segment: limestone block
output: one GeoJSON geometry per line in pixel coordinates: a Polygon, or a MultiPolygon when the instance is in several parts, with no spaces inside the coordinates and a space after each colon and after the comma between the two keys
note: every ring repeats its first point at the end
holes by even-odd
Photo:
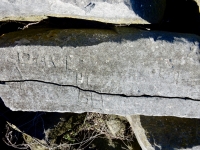
{"type": "Polygon", "coordinates": [[[48,16],[57,17],[64,17],[84,19],[117,24],[127,24],[138,23],[142,24],[151,23],[158,23],[162,18],[165,10],[166,0],[116,0],[118,1],[112,0],[93,0],[95,1],[83,0],[79,1],[73,0],[17,0],[2,0],[0,4],[0,20],[3,21],[8,20],[31,21],[38,21],[47,18],[48,16]]]}
{"type": "Polygon", "coordinates": [[[91,30],[82,29],[76,30],[72,29],[54,30],[49,29],[37,30],[27,30],[14,33],[10,33],[1,37],[0,42],[0,72],[0,79],[1,83],[0,88],[0,96],[8,107],[13,110],[40,111],[77,112],[82,112],[87,111],[113,114],[126,115],[138,114],[160,116],[175,116],[197,118],[200,116],[200,109],[198,109],[200,104],[200,68],[199,59],[200,61],[199,37],[195,35],[172,33],[153,31],[143,31],[132,28],[117,28],[114,30],[91,30]]]}

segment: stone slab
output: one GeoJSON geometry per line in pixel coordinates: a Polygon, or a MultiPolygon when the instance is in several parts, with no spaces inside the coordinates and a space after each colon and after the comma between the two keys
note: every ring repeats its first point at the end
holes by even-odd
{"type": "Polygon", "coordinates": [[[88,111],[124,115],[140,114],[158,116],[174,116],[194,118],[200,117],[199,107],[200,93],[200,68],[199,37],[191,34],[181,34],[153,31],[144,31],[132,28],[117,28],[114,30],[91,30],[81,29],[77,30],[69,29],[57,29],[27,30],[3,35],[0,39],[0,82],[0,96],[8,107],[13,110],[34,111],[81,112],[88,111]],[[83,98],[79,97],[83,92],[83,98]]]}
{"type": "Polygon", "coordinates": [[[119,1],[111,0],[96,0],[92,1],[86,0],[77,1],[73,0],[2,0],[0,4],[0,20],[3,21],[11,20],[26,21],[39,21],[48,17],[48,16],[55,17],[65,17],[92,20],[103,22],[118,24],[130,24],[137,23],[141,24],[152,23],[156,23],[160,22],[164,14],[165,7],[166,3],[166,0],[117,0],[119,1]]]}
{"type": "Polygon", "coordinates": [[[35,80],[53,83],[61,85],[71,85],[76,86],[84,90],[89,90],[101,93],[118,94],[129,96],[140,96],[144,95],[165,97],[186,98],[190,98],[194,100],[200,100],[200,52],[199,45],[200,37],[188,34],[176,34],[164,32],[144,31],[131,28],[120,28],[115,32],[111,30],[107,31],[101,30],[52,30],[42,31],[32,30],[30,35],[28,31],[12,33],[4,36],[0,39],[1,48],[0,63],[0,81],[14,81],[35,80]],[[26,34],[26,39],[23,38],[26,34]]]}
{"type": "Polygon", "coordinates": [[[173,117],[152,117],[135,115],[133,116],[127,116],[127,118],[131,126],[140,145],[142,149],[143,150],[175,150],[173,149],[180,150],[199,150],[200,148],[200,120],[198,119],[181,118],[173,117]]]}

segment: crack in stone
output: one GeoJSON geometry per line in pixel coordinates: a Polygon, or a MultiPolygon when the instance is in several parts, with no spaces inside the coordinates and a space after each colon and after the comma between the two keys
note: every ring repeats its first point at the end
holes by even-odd
{"type": "Polygon", "coordinates": [[[200,101],[200,99],[193,99],[189,97],[172,97],[166,96],[150,95],[127,95],[123,94],[109,93],[99,92],[94,90],[84,89],[81,88],[77,86],[73,85],[64,85],[52,82],[43,81],[39,80],[11,80],[9,81],[0,81],[0,84],[6,85],[6,83],[11,83],[11,82],[15,83],[20,82],[36,82],[41,83],[54,85],[59,86],[68,87],[72,87],[77,89],[81,91],[87,92],[91,92],[102,95],[118,96],[123,97],[137,97],[152,98],[158,98],[173,99],[180,99],[187,100],[196,101],[200,101]]]}

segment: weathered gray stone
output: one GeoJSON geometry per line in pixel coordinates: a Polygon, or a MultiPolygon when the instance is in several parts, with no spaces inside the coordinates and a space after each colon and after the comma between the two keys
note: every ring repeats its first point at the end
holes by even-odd
{"type": "Polygon", "coordinates": [[[184,34],[175,34],[163,32],[145,31],[127,28],[118,28],[114,31],[98,30],[30,30],[8,34],[1,37],[0,43],[1,47],[0,64],[0,81],[5,81],[5,85],[1,84],[0,91],[0,95],[7,106],[13,110],[42,111],[54,111],[63,112],[67,111],[76,112],[81,112],[88,111],[124,115],[141,114],[145,115],[170,116],[175,116],[197,118],[200,116],[200,111],[198,108],[200,104],[200,86],[199,41],[199,37],[194,35],[184,34]],[[149,95],[149,97],[144,96],[149,95]]]}
{"type": "Polygon", "coordinates": [[[20,81],[29,80],[36,80],[63,85],[71,85],[76,86],[84,90],[89,90],[101,93],[116,94],[122,94],[128,96],[139,96],[144,95],[168,97],[190,98],[200,100],[199,86],[200,78],[200,61],[199,37],[194,35],[180,34],[175,34],[164,32],[143,31],[135,29],[121,28],[116,31],[118,32],[99,30],[52,30],[42,31],[32,30],[31,34],[27,31],[8,34],[3,36],[0,41],[1,46],[0,67],[1,72],[0,77],[0,81],[9,81],[16,80],[20,81]],[[26,34],[26,39],[23,38],[26,34]]]}
{"type": "Polygon", "coordinates": [[[198,118],[200,115],[200,111],[199,109],[200,105],[199,101],[187,100],[175,98],[171,99],[161,98],[151,97],[153,98],[141,97],[126,97],[110,95],[98,94],[94,92],[88,92],[82,91],[74,87],[68,87],[42,83],[36,82],[11,82],[4,85],[0,85],[0,94],[6,106],[15,111],[21,110],[26,111],[39,111],[62,112],[73,112],[77,113],[86,112],[95,112],[107,114],[126,115],[139,114],[153,116],[175,116],[193,118],[198,118]]]}
{"type": "Polygon", "coordinates": [[[85,19],[118,24],[123,24],[142,23],[140,24],[149,23],[158,23],[162,19],[165,9],[166,0],[116,0],[93,0],[95,1],[83,0],[79,1],[75,0],[32,0],[3,0],[0,4],[0,21],[10,20],[31,21],[36,21],[44,19],[49,16],[58,17],[64,17],[85,19]]]}
{"type": "Polygon", "coordinates": [[[135,115],[136,116],[127,116],[127,118],[129,122],[142,149],[143,150],[173,150],[175,149],[180,150],[199,150],[200,148],[200,120],[198,119],[179,118],[173,117],[151,117],[135,115]]]}

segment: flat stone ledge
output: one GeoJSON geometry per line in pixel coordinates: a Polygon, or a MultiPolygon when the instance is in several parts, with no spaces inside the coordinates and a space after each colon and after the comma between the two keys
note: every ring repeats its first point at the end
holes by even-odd
{"type": "Polygon", "coordinates": [[[93,1],[83,0],[79,1],[69,0],[39,0],[35,1],[29,0],[3,0],[0,4],[0,21],[12,20],[25,21],[39,21],[48,17],[48,16],[55,17],[61,17],[76,18],[81,19],[92,20],[109,23],[120,24],[131,24],[135,23],[139,24],[158,23],[162,18],[165,10],[166,0],[142,0],[144,1],[138,0],[118,0],[117,2],[113,0],[97,0],[93,1]]]}

